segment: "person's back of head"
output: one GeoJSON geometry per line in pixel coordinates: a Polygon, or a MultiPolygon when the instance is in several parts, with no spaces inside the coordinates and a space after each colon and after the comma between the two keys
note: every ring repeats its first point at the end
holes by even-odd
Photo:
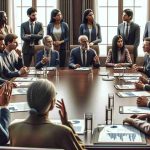
{"type": "Polygon", "coordinates": [[[28,87],[27,96],[27,100],[28,104],[31,109],[31,111],[34,110],[37,114],[42,115],[42,114],[46,114],[50,111],[49,110],[53,109],[55,102],[56,91],[55,88],[54,84],[48,80],[44,79],[39,79],[41,80],[36,81],[30,85],[29,89],[28,87]]]}

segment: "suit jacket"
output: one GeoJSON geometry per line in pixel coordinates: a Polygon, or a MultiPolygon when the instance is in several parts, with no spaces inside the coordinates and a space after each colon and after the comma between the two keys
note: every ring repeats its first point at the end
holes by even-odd
{"type": "Polygon", "coordinates": [[[117,32],[118,35],[122,35],[123,39],[124,39],[125,45],[133,45],[134,47],[134,56],[137,56],[138,54],[137,49],[139,45],[140,41],[140,29],[139,25],[133,22],[131,22],[130,26],[129,35],[128,33],[128,38],[126,38],[124,32],[125,24],[123,23],[119,24],[117,30],[118,34],[117,32]]]}
{"type": "MultiPolygon", "coordinates": [[[[95,26],[95,28],[92,28],[91,34],[91,41],[89,41],[95,43],[93,44],[97,44],[101,42],[102,42],[101,30],[100,25],[96,23],[95,26]]],[[[87,24],[81,24],[80,27],[80,35],[86,35],[88,38],[89,40],[90,38],[89,39],[90,36],[89,30],[87,24]]]]}
{"type": "MultiPolygon", "coordinates": [[[[61,28],[62,32],[60,40],[64,40],[64,44],[63,42],[60,46],[60,50],[65,50],[66,48],[66,44],[69,40],[69,28],[67,23],[65,22],[61,22],[61,28]]],[[[47,27],[47,35],[50,35],[52,37],[53,41],[56,41],[55,37],[53,33],[54,25],[54,23],[49,23],[47,27]]]]}
{"type": "Polygon", "coordinates": [[[77,139],[75,135],[69,127],[62,125],[57,125],[50,122],[47,117],[43,116],[39,116],[31,114],[28,119],[25,120],[25,121],[13,124],[9,126],[10,140],[10,144],[11,146],[30,147],[34,147],[53,148],[59,148],[67,150],[81,150],[82,148],[79,144],[77,139]],[[31,140],[26,140],[29,139],[31,140]]]}
{"type": "Polygon", "coordinates": [[[8,127],[10,123],[10,114],[9,110],[5,108],[1,108],[0,111],[0,145],[4,145],[7,144],[7,143],[9,139],[8,127]]]}
{"type": "Polygon", "coordinates": [[[41,23],[37,21],[35,23],[34,30],[34,34],[31,35],[31,37],[27,37],[24,35],[28,34],[32,34],[31,33],[29,26],[29,21],[22,23],[21,26],[21,39],[25,42],[23,43],[22,52],[25,54],[34,54],[34,51],[33,46],[30,46],[31,41],[35,42],[34,43],[34,45],[38,45],[40,44],[40,40],[43,38],[44,30],[43,32],[43,27],[42,23],[41,23]]]}
{"type": "Polygon", "coordinates": [[[42,64],[41,61],[43,57],[44,53],[44,50],[42,50],[38,52],[36,58],[36,69],[39,69],[43,67],[43,66],[52,67],[57,67],[59,64],[59,53],[57,51],[53,50],[51,51],[51,55],[50,64],[49,62],[46,64],[42,64]]]}
{"type": "MultiPolygon", "coordinates": [[[[70,56],[69,63],[69,65],[70,68],[75,68],[75,65],[78,64],[82,67],[83,67],[82,59],[81,58],[80,47],[79,47],[72,49],[70,56]]],[[[100,66],[99,62],[97,65],[94,61],[95,60],[93,60],[96,55],[95,49],[94,51],[93,49],[88,49],[90,50],[87,50],[87,58],[86,67],[94,66],[95,67],[100,67],[100,66]]]]}
{"type": "MultiPolygon", "coordinates": [[[[125,49],[123,53],[124,54],[121,54],[120,58],[121,56],[120,62],[117,63],[124,63],[124,66],[131,66],[132,64],[132,62],[128,49],[125,49]]],[[[112,49],[110,49],[107,56],[106,63],[105,62],[106,66],[110,66],[110,67],[115,65],[113,58],[112,49]]]]}
{"type": "Polygon", "coordinates": [[[149,54],[145,54],[144,59],[144,63],[143,68],[144,66],[144,72],[149,78],[150,76],[150,55],[149,54]]]}
{"type": "Polygon", "coordinates": [[[144,38],[149,37],[150,37],[150,21],[148,21],[145,26],[144,35],[143,36],[143,41],[144,39],[144,38]]]}

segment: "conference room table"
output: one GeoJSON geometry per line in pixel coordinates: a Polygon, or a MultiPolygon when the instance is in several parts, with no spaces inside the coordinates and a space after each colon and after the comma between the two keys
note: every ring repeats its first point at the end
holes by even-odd
{"type": "MultiPolygon", "coordinates": [[[[59,100],[63,98],[65,104],[69,119],[84,119],[85,114],[91,113],[93,118],[93,127],[92,131],[99,125],[106,124],[106,107],[108,104],[108,94],[114,94],[114,107],[112,113],[112,124],[122,124],[124,118],[129,117],[131,114],[119,114],[119,106],[124,106],[128,105],[132,106],[136,106],[136,97],[130,98],[121,98],[115,94],[119,91],[113,86],[116,84],[121,84],[124,82],[116,78],[112,81],[104,81],[103,76],[99,75],[104,73],[104,74],[108,73],[109,75],[113,75],[115,69],[111,68],[101,67],[98,69],[93,69],[89,71],[78,71],[66,68],[58,69],[52,72],[52,71],[47,75],[47,79],[48,79],[54,83],[56,87],[57,93],[56,99],[59,100]]],[[[92,137],[92,133],[89,129],[84,135],[80,135],[81,139],[83,140],[85,144],[87,149],[144,149],[150,149],[149,144],[149,137],[147,137],[147,141],[148,141],[146,145],[126,145],[120,146],[122,145],[104,144],[93,144],[92,137]]],[[[28,117],[28,112],[15,112],[11,114],[11,120],[13,121],[16,119],[24,119],[28,117]]],[[[11,103],[22,102],[26,102],[26,95],[16,95],[11,97],[11,103]]],[[[49,114],[50,119],[60,119],[59,113],[56,107],[49,114]]],[[[128,72],[134,72],[130,69],[124,71],[128,72]]],[[[39,75],[38,78],[43,78],[43,75],[39,75]]],[[[115,70],[115,72],[120,72],[120,70],[115,70]]],[[[27,75],[30,76],[32,75],[27,75]]]]}

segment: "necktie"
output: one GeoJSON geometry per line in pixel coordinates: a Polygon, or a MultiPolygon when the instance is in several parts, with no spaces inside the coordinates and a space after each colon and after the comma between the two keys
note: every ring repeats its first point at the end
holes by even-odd
{"type": "Polygon", "coordinates": [[[33,34],[34,33],[33,28],[33,23],[31,23],[31,34],[33,34]]]}
{"type": "Polygon", "coordinates": [[[129,26],[127,22],[126,32],[125,33],[126,39],[128,39],[128,26],[129,26]]]}
{"type": "Polygon", "coordinates": [[[83,50],[83,66],[85,67],[86,66],[85,57],[85,50],[83,50]]]}

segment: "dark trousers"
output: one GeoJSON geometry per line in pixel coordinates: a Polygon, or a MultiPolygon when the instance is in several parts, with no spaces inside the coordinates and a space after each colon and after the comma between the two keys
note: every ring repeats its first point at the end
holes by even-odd
{"type": "Polygon", "coordinates": [[[59,64],[60,67],[65,67],[66,55],[66,50],[60,50],[59,52],[60,64],[59,62],[60,66],[59,64]]]}
{"type": "Polygon", "coordinates": [[[33,55],[31,54],[23,54],[24,66],[29,67],[30,67],[32,60],[33,55]]]}

